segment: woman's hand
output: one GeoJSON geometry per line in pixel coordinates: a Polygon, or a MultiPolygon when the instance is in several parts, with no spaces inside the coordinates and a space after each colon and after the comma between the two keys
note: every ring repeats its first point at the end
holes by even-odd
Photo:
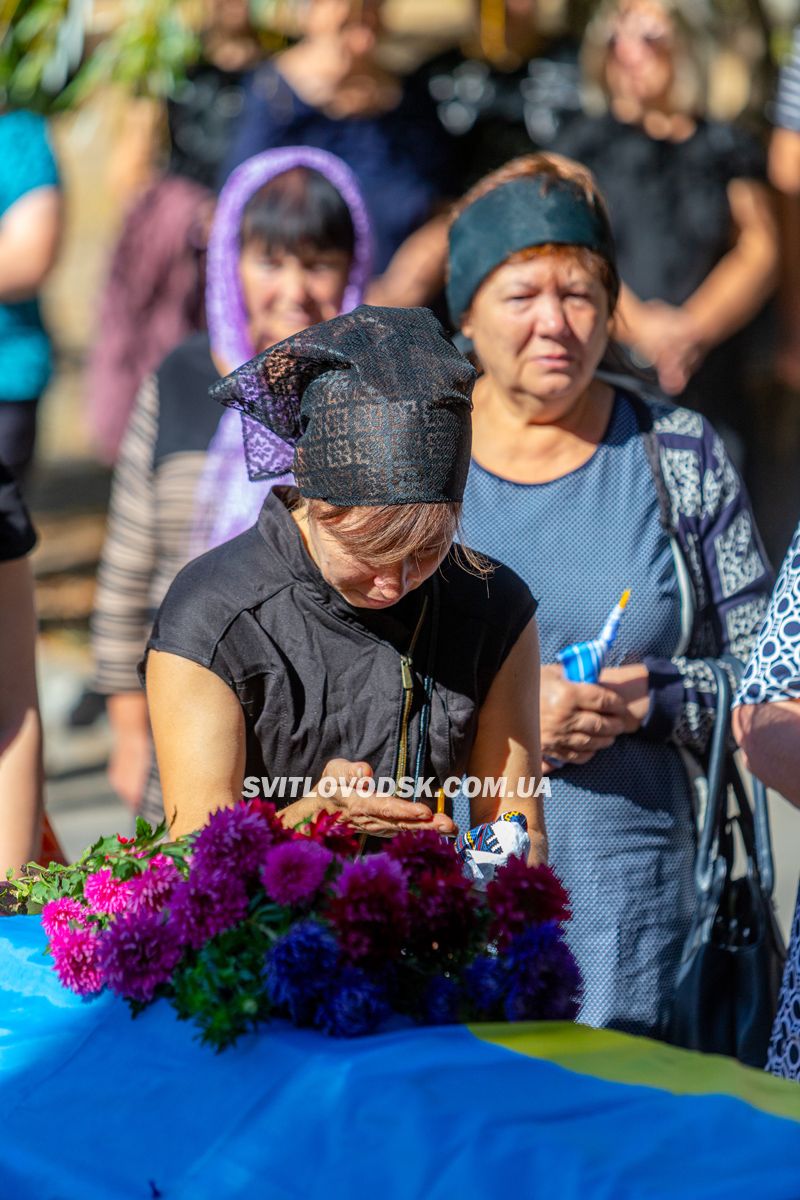
{"type": "Polygon", "coordinates": [[[697,321],[690,311],[658,301],[640,302],[637,308],[630,339],[631,348],[643,362],[654,367],[657,372],[660,386],[667,394],[676,395],[683,391],[703,361],[708,349],[697,321]]]}
{"type": "Polygon", "coordinates": [[[546,664],[541,668],[540,699],[541,740],[543,757],[560,760],[565,763],[583,764],[589,761],[598,751],[610,747],[619,735],[636,731],[638,725],[625,700],[614,688],[604,684],[574,683],[564,678],[560,664],[546,664]]]}
{"type": "Polygon", "coordinates": [[[319,781],[312,792],[302,800],[282,810],[279,815],[285,824],[295,824],[322,811],[341,814],[344,821],[366,834],[382,837],[390,837],[405,829],[433,829],[441,834],[453,836],[459,831],[452,819],[443,813],[435,813],[424,803],[365,793],[361,794],[355,789],[359,781],[373,778],[372,768],[367,763],[336,759],[326,763],[319,781]],[[336,782],[335,791],[328,785],[320,792],[320,786],[323,780],[336,782]]]}

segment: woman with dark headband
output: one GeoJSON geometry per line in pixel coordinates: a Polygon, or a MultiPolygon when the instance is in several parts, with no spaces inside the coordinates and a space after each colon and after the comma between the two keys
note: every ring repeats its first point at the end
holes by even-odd
{"type": "Polygon", "coordinates": [[[694,820],[686,754],[703,757],[717,702],[708,657],[747,657],[767,603],[771,579],[745,494],[720,440],[701,415],[613,388],[599,372],[620,285],[605,207],[588,170],[557,156],[541,154],[517,160],[479,183],[458,206],[451,227],[448,297],[452,319],[472,341],[484,373],[475,387],[472,464],[464,500],[464,537],[469,545],[504,562],[535,586],[540,600],[542,770],[550,775],[552,794],[546,809],[552,864],[571,893],[574,915],[569,934],[587,984],[581,1020],[653,1033],[673,985],[693,906],[694,820]],[[556,657],[561,649],[596,637],[624,588],[633,594],[599,682],[570,683],[556,657]]]}
{"type": "Polygon", "coordinates": [[[155,622],[147,660],[147,692],[168,820],[175,836],[197,828],[215,808],[235,803],[253,777],[271,792],[291,824],[332,806],[366,833],[390,835],[401,828],[456,829],[448,814],[434,811],[438,787],[463,774],[491,780],[505,795],[480,802],[478,819],[491,819],[500,808],[519,808],[528,817],[534,859],[546,853],[540,803],[533,794],[540,756],[536,707],[527,701],[538,692],[538,649],[533,600],[526,586],[508,569],[451,552],[469,465],[471,393],[475,375],[428,311],[364,307],[304,331],[253,359],[212,389],[219,399],[257,421],[257,475],[277,478],[293,467],[297,487],[271,490],[254,527],[189,564],[172,585],[155,622]],[[315,793],[297,801],[283,788],[289,779],[324,777],[375,779],[384,795],[315,793]],[[420,785],[422,803],[386,794],[393,783],[409,779],[420,785]]]}

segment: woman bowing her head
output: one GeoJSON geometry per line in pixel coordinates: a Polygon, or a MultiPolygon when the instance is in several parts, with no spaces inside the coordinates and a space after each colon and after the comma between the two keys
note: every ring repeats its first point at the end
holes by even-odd
{"type": "Polygon", "coordinates": [[[473,812],[484,821],[506,807],[520,808],[528,818],[534,860],[545,854],[544,828],[534,780],[539,768],[538,707],[538,646],[532,594],[511,570],[453,549],[470,457],[473,368],[459,355],[429,311],[362,307],[289,338],[241,367],[214,388],[220,401],[240,410],[258,426],[259,437],[245,448],[254,475],[277,478],[292,468],[296,486],[270,490],[255,526],[189,564],[173,584],[155,622],[147,660],[147,691],[167,814],[174,836],[199,827],[211,811],[241,798],[245,779],[272,793],[286,821],[295,824],[325,808],[341,811],[365,833],[389,835],[402,828],[434,828],[452,835],[456,827],[447,812],[435,812],[438,788],[466,774],[493,782],[473,812]],[[317,788],[298,801],[291,798],[287,780],[362,779],[358,790],[317,788]],[[395,785],[413,780],[420,803],[393,793],[395,785]]]}
{"type": "Polygon", "coordinates": [[[712,427],[698,413],[642,398],[607,381],[600,369],[619,292],[615,253],[604,203],[589,171],[559,156],[542,154],[519,159],[482,180],[461,202],[451,223],[448,297],[452,318],[472,341],[483,371],[474,391],[472,463],[464,496],[464,538],[469,545],[504,562],[537,589],[542,654],[540,721],[544,770],[552,781],[546,812],[552,864],[571,894],[574,913],[569,935],[587,983],[581,1021],[654,1033],[672,990],[692,914],[694,846],[693,794],[683,755],[703,756],[714,719],[717,695],[708,657],[747,658],[765,608],[772,579],[741,483],[712,427]],[[596,638],[625,587],[633,594],[605,668],[596,682],[570,682],[557,659],[560,649],[596,638]]]}

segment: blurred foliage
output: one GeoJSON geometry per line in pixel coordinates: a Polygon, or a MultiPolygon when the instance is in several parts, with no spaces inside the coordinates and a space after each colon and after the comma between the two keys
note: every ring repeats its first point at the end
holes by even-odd
{"type": "MultiPolygon", "coordinates": [[[[170,95],[202,50],[196,13],[203,7],[180,0],[114,0],[120,16],[103,37],[92,32],[94,0],[0,0],[0,103],[10,107],[25,107],[46,113],[60,111],[80,103],[99,86],[110,83],[122,85],[135,95],[159,98],[170,95]]],[[[251,0],[254,22],[267,25],[284,0],[251,0]]]]}

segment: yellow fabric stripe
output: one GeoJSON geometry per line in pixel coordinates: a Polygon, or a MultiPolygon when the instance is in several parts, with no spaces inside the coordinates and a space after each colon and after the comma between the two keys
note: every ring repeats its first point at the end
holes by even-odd
{"type": "Polygon", "coordinates": [[[705,1055],[672,1047],[646,1038],[630,1036],[615,1031],[559,1022],[532,1022],[515,1024],[471,1024],[467,1028],[482,1040],[523,1055],[552,1062],[574,1072],[617,1083],[653,1087],[676,1094],[695,1095],[720,1094],[736,1098],[772,1115],[800,1121],[800,1085],[743,1066],[734,1060],[716,1055],[705,1055]]]}

